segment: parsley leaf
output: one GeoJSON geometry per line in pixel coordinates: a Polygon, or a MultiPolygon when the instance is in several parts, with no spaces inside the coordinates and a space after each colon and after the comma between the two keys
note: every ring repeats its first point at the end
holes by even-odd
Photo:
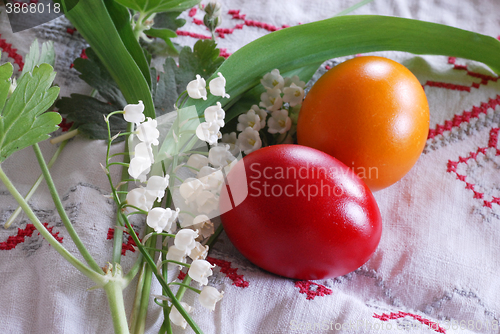
{"type": "MultiPolygon", "coordinates": [[[[0,104],[3,108],[0,112],[0,162],[4,161],[8,156],[17,151],[48,138],[50,133],[56,130],[61,121],[61,117],[58,113],[52,112],[45,112],[54,102],[59,93],[59,87],[51,87],[53,81],[55,77],[55,73],[49,64],[42,64],[34,68],[32,72],[25,73],[19,80],[16,88],[8,99],[5,93],[0,94],[0,104]]],[[[3,91],[13,71],[12,67],[9,63],[0,66],[0,91],[3,91]]]]}
{"type": "Polygon", "coordinates": [[[179,67],[173,58],[169,57],[165,60],[163,67],[164,72],[160,72],[158,81],[153,80],[152,86],[155,108],[158,116],[174,110],[174,104],[181,93],[185,91],[188,83],[195,79],[196,73],[205,79],[209,78],[223,62],[224,58],[219,56],[219,49],[216,48],[216,43],[211,40],[199,40],[194,46],[193,51],[188,47],[184,47],[181,51],[179,57],[179,67]]]}

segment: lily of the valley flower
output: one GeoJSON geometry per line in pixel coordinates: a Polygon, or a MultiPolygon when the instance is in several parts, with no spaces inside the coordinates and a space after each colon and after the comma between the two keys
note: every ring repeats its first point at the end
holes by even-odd
{"type": "Polygon", "coordinates": [[[188,202],[194,201],[196,197],[204,188],[204,183],[198,179],[196,178],[188,178],[184,180],[184,181],[180,186],[179,190],[182,197],[188,202]]]}
{"type": "Polygon", "coordinates": [[[148,226],[154,229],[156,233],[160,233],[163,231],[170,232],[173,223],[177,218],[180,209],[172,210],[169,208],[165,209],[160,207],[152,208],[148,213],[147,219],[146,221],[148,226]]]}
{"type": "Polygon", "coordinates": [[[201,190],[212,190],[218,192],[224,182],[224,176],[221,170],[213,168],[208,166],[204,166],[197,174],[197,178],[203,183],[203,187],[197,195],[201,193],[201,190]]]}
{"type": "MultiPolygon", "coordinates": [[[[184,329],[187,327],[187,322],[177,309],[173,306],[170,312],[169,317],[169,318],[172,323],[184,329]]],[[[184,302],[180,302],[181,306],[185,309],[187,313],[191,313],[194,309],[194,308],[184,302]]]]}
{"type": "Polygon", "coordinates": [[[293,75],[295,76],[285,78],[285,87],[290,87],[292,83],[299,87],[303,88],[307,85],[306,84],[305,82],[300,80],[300,79],[297,75],[293,75]]]}
{"type": "Polygon", "coordinates": [[[192,249],[196,247],[196,242],[195,240],[198,236],[198,232],[191,229],[186,228],[179,231],[178,231],[174,239],[174,245],[175,245],[177,249],[184,251],[188,255],[189,255],[192,249]]]}
{"type": "Polygon", "coordinates": [[[156,145],[160,144],[159,143],[158,139],[160,134],[158,130],[157,129],[157,121],[148,117],[146,122],[141,123],[137,128],[137,136],[139,140],[148,144],[156,145]]]}
{"type": "Polygon", "coordinates": [[[226,80],[220,72],[217,73],[218,77],[210,81],[209,84],[210,93],[216,96],[219,96],[224,97],[229,99],[230,95],[226,94],[225,90],[226,80]]]}
{"type": "Polygon", "coordinates": [[[231,152],[229,151],[230,147],[229,145],[224,144],[212,147],[209,151],[208,160],[212,166],[219,167],[224,167],[230,164],[235,158],[231,152]]]}
{"type": "Polygon", "coordinates": [[[213,273],[212,268],[216,267],[208,262],[209,261],[204,260],[194,260],[191,264],[190,269],[189,267],[188,273],[189,277],[203,285],[207,285],[208,283],[208,277],[212,275],[213,273]]]}
{"type": "Polygon", "coordinates": [[[283,100],[284,102],[288,102],[291,107],[293,107],[299,104],[301,104],[304,98],[304,90],[300,87],[298,86],[294,83],[292,83],[290,87],[287,87],[283,89],[284,97],[283,95],[283,100]]]}
{"type": "Polygon", "coordinates": [[[186,166],[188,166],[199,171],[202,167],[207,166],[208,162],[208,157],[204,156],[206,155],[198,154],[192,154],[189,158],[187,162],[186,161],[186,166]]]}
{"type": "Polygon", "coordinates": [[[197,208],[200,213],[210,214],[217,210],[219,205],[219,197],[210,191],[208,190],[203,190],[196,196],[196,200],[197,208]]]}
{"type": "Polygon", "coordinates": [[[264,75],[263,79],[260,80],[262,85],[267,89],[272,89],[276,88],[281,89],[284,87],[284,79],[280,74],[279,69],[275,69],[270,72],[264,75]]]}
{"type": "Polygon", "coordinates": [[[211,311],[215,311],[215,304],[223,298],[223,292],[219,292],[216,288],[209,286],[205,286],[202,290],[199,296],[199,301],[201,305],[211,311]]]}
{"type": "Polygon", "coordinates": [[[218,124],[214,123],[206,122],[204,122],[199,124],[196,130],[196,134],[199,139],[203,141],[206,141],[208,144],[213,145],[217,143],[218,139],[222,136],[220,132],[220,128],[218,124]]]}
{"type": "Polygon", "coordinates": [[[273,134],[278,133],[282,134],[286,132],[291,129],[292,122],[289,116],[288,115],[288,111],[284,109],[276,111],[275,111],[270,115],[272,116],[268,121],[268,128],[269,126],[268,132],[273,134]]]}
{"type": "Polygon", "coordinates": [[[143,114],[144,108],[143,102],[140,100],[138,104],[128,104],[128,105],[124,107],[123,114],[124,119],[128,122],[138,124],[144,121],[145,119],[145,115],[143,114]]]}
{"type": "Polygon", "coordinates": [[[128,172],[134,179],[138,179],[142,182],[146,182],[146,175],[150,170],[150,168],[153,162],[151,157],[153,156],[151,146],[146,143],[141,142],[135,146],[134,156],[131,160],[129,165],[128,172]]]}
{"type": "Polygon", "coordinates": [[[262,147],[262,143],[261,139],[259,135],[259,132],[249,127],[247,127],[244,131],[239,134],[238,139],[237,146],[246,154],[248,154],[262,147]]]}
{"type": "Polygon", "coordinates": [[[275,111],[281,109],[283,102],[281,95],[281,91],[278,87],[273,89],[269,89],[265,92],[261,94],[261,101],[258,105],[270,111],[275,111]]]}
{"type": "Polygon", "coordinates": [[[196,246],[191,250],[189,257],[193,260],[205,259],[208,254],[209,246],[205,246],[198,242],[196,242],[196,246]]]}
{"type": "Polygon", "coordinates": [[[214,225],[206,215],[197,215],[193,220],[192,225],[193,223],[192,228],[199,230],[199,232],[202,237],[202,238],[206,238],[214,234],[214,225]]]}
{"type": "MultiPolygon", "coordinates": [[[[186,250],[177,248],[174,244],[168,248],[168,251],[166,257],[167,260],[179,262],[184,263],[186,262],[186,250]]],[[[183,266],[175,264],[175,266],[178,266],[180,270],[183,266]]]]}
{"type": "MultiPolygon", "coordinates": [[[[128,192],[126,196],[126,203],[133,206],[145,211],[149,211],[153,205],[155,198],[150,195],[145,188],[139,187],[140,188],[135,188],[128,192]]],[[[135,211],[134,209],[128,208],[127,210],[128,212],[135,211]]]]}
{"type": "Polygon", "coordinates": [[[237,130],[242,132],[245,128],[250,127],[258,132],[261,128],[261,119],[260,115],[256,114],[256,112],[254,109],[250,109],[249,111],[244,114],[239,115],[238,119],[237,130]]]}
{"type": "Polygon", "coordinates": [[[222,135],[221,141],[222,143],[231,144],[236,144],[237,140],[237,136],[236,132],[232,132],[230,133],[226,133],[222,135]]]}
{"type": "Polygon", "coordinates": [[[201,76],[197,74],[196,79],[188,83],[187,88],[187,92],[189,96],[190,97],[196,99],[201,99],[206,100],[207,98],[206,82],[201,76]]]}
{"type": "Polygon", "coordinates": [[[155,198],[159,201],[164,197],[165,191],[169,184],[169,174],[164,177],[154,175],[156,176],[152,176],[148,179],[146,189],[151,196],[155,198]]]}
{"type": "Polygon", "coordinates": [[[250,110],[254,110],[257,115],[259,116],[260,120],[260,129],[262,129],[265,127],[266,123],[266,119],[268,115],[268,112],[265,110],[258,107],[260,106],[253,104],[250,110]]]}
{"type": "Polygon", "coordinates": [[[220,102],[217,102],[215,106],[212,106],[205,109],[204,114],[206,122],[210,123],[214,123],[218,125],[219,127],[223,127],[224,123],[225,113],[221,106],[220,102]]]}

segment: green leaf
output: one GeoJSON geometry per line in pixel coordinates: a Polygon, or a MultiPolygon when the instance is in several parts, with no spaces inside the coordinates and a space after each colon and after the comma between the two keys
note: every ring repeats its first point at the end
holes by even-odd
{"type": "Polygon", "coordinates": [[[32,72],[35,66],[37,66],[43,63],[46,63],[54,67],[55,59],[55,52],[53,42],[49,41],[42,43],[42,49],[40,53],[38,40],[36,38],[32,44],[31,44],[29,52],[25,58],[25,63],[22,71],[21,76],[28,72],[32,72]]]}
{"type": "Polygon", "coordinates": [[[133,58],[149,85],[150,87],[151,83],[149,76],[149,65],[141,47],[137,39],[135,38],[133,30],[130,23],[131,19],[130,12],[123,6],[112,0],[104,0],[107,9],[120,36],[122,41],[130,54],[133,58]]]}
{"type": "MultiPolygon", "coordinates": [[[[232,99],[222,99],[221,104],[226,105],[259,84],[259,80],[266,73],[278,67],[283,73],[332,58],[361,53],[386,50],[403,51],[418,54],[443,55],[472,59],[484,63],[493,69],[496,73],[500,73],[500,41],[491,37],[443,25],[415,20],[394,17],[376,16],[342,16],[283,29],[264,36],[248,44],[237,51],[226,60],[218,70],[227,79],[226,91],[232,99]]],[[[198,112],[202,113],[206,107],[215,104],[217,97],[210,97],[205,101],[189,99],[188,104],[196,105],[198,112]]],[[[236,117],[237,113],[226,113],[226,121],[236,117]]]]}
{"type": "Polygon", "coordinates": [[[178,37],[177,36],[176,32],[169,29],[158,29],[150,28],[152,29],[145,30],[144,33],[149,36],[156,37],[160,38],[167,42],[172,38],[178,37]]]}
{"type": "MultiPolygon", "coordinates": [[[[48,138],[50,133],[56,130],[61,121],[61,117],[58,113],[52,112],[45,112],[53,103],[57,97],[59,92],[59,87],[51,87],[55,74],[51,65],[46,64],[42,64],[34,68],[32,73],[27,73],[20,78],[16,88],[6,103],[0,115],[0,162],[4,161],[8,156],[17,151],[48,138]]],[[[2,78],[7,73],[5,69],[0,70],[2,78]]]]}
{"type": "Polygon", "coordinates": [[[88,57],[87,59],[79,58],[74,61],[74,68],[81,73],[79,77],[92,87],[97,90],[102,97],[107,101],[119,107],[117,110],[123,109],[127,103],[118,86],[105,67],[91,48],[87,48],[85,53],[88,57]]]}
{"type": "Polygon", "coordinates": [[[66,16],[90,45],[120,89],[128,104],[137,103],[141,99],[145,104],[145,116],[154,118],[155,114],[153,102],[148,81],[150,80],[149,73],[149,69],[146,74],[141,69],[125,45],[111,17],[108,12],[107,8],[102,0],[87,0],[80,1],[69,11],[64,13],[66,16]]]}
{"type": "MultiPolygon", "coordinates": [[[[79,133],[90,139],[108,139],[107,127],[104,120],[104,116],[116,110],[121,110],[121,108],[113,104],[105,103],[86,95],[72,94],[70,98],[66,97],[62,97],[56,104],[61,114],[67,115],[67,119],[74,122],[74,126],[78,128],[79,133]]],[[[127,128],[127,124],[122,115],[112,115],[110,119],[111,134],[114,135],[120,132],[125,132],[127,128]]],[[[118,137],[117,141],[126,138],[124,137],[118,137]]]]}
{"type": "Polygon", "coordinates": [[[10,79],[13,73],[13,68],[12,63],[8,62],[0,66],[0,110],[2,110],[7,99],[8,93],[9,93],[9,89],[11,84],[9,79],[10,79]]]}
{"type": "Polygon", "coordinates": [[[139,12],[146,14],[146,17],[154,13],[174,11],[182,11],[190,8],[200,3],[200,0],[114,0],[124,6],[139,12]]]}
{"type": "Polygon", "coordinates": [[[174,59],[170,57],[166,59],[163,68],[164,72],[159,74],[159,79],[154,90],[154,101],[156,108],[157,114],[161,115],[174,109],[173,106],[180,94],[185,91],[188,83],[195,78],[197,73],[205,79],[211,76],[224,60],[224,58],[219,56],[219,52],[214,41],[210,40],[199,40],[194,46],[193,51],[188,47],[184,47],[179,56],[179,65],[178,67],[174,59]]]}
{"type": "Polygon", "coordinates": [[[153,28],[160,29],[169,29],[175,31],[179,28],[185,25],[186,20],[178,17],[183,11],[173,11],[171,12],[167,12],[157,13],[154,19],[154,23],[153,28]]]}

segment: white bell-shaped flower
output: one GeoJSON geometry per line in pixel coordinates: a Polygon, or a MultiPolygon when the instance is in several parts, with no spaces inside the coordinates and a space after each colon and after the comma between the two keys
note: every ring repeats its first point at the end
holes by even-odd
{"type": "Polygon", "coordinates": [[[193,260],[205,259],[208,254],[209,246],[205,246],[198,242],[196,242],[196,246],[192,249],[190,254],[189,257],[193,260]]]}
{"type": "Polygon", "coordinates": [[[192,154],[188,159],[187,163],[186,161],[186,166],[188,166],[196,170],[200,170],[203,167],[208,165],[208,157],[204,155],[200,154],[192,154]]]}
{"type": "Polygon", "coordinates": [[[188,273],[189,277],[203,285],[207,285],[208,283],[208,277],[212,275],[213,273],[212,268],[216,267],[208,262],[209,261],[204,260],[194,260],[191,264],[191,266],[188,271],[188,273]]]}
{"type": "Polygon", "coordinates": [[[196,75],[196,79],[192,81],[189,82],[186,89],[189,96],[190,97],[194,99],[199,99],[201,98],[206,101],[207,97],[206,82],[200,75],[196,75]]]}
{"type": "Polygon", "coordinates": [[[283,109],[276,111],[272,112],[271,116],[272,116],[268,121],[268,132],[274,134],[278,133],[282,134],[286,132],[291,129],[292,122],[289,116],[288,115],[288,111],[284,109],[283,109]]]}
{"type": "Polygon", "coordinates": [[[220,102],[217,102],[215,106],[212,106],[205,109],[204,114],[204,115],[206,122],[213,123],[217,124],[219,127],[223,127],[224,125],[225,112],[221,107],[221,106],[220,102]]]}
{"type": "Polygon", "coordinates": [[[287,87],[283,89],[284,94],[283,99],[283,101],[289,103],[290,106],[293,107],[299,104],[301,104],[304,98],[304,89],[292,83],[290,87],[287,87]]]}
{"type": "Polygon", "coordinates": [[[199,139],[203,141],[206,141],[208,144],[213,145],[217,143],[218,139],[222,136],[220,133],[220,126],[216,123],[204,122],[199,124],[196,130],[196,134],[199,139]]]}
{"type": "Polygon", "coordinates": [[[174,239],[174,245],[180,250],[185,251],[186,254],[189,255],[192,249],[196,247],[196,242],[195,240],[198,236],[198,232],[191,229],[186,228],[179,231],[178,231],[174,239]]]}
{"type": "Polygon", "coordinates": [[[202,214],[195,217],[192,222],[192,228],[199,230],[199,234],[204,238],[207,238],[214,234],[214,225],[207,216],[202,214]]]}
{"type": "Polygon", "coordinates": [[[230,151],[230,146],[226,144],[223,144],[212,147],[209,151],[208,160],[212,166],[219,167],[223,167],[228,165],[233,161],[236,159],[230,151]]]}
{"type": "Polygon", "coordinates": [[[258,132],[261,128],[261,120],[260,115],[256,114],[256,110],[251,109],[244,114],[239,115],[238,119],[237,130],[242,132],[245,128],[250,127],[258,132]]]}
{"type": "Polygon", "coordinates": [[[285,83],[284,79],[280,74],[279,69],[275,69],[270,72],[264,75],[264,76],[260,81],[263,86],[267,89],[272,89],[276,88],[281,89],[284,87],[284,83],[285,83]]]}
{"type": "MultiPolygon", "coordinates": [[[[145,211],[149,211],[153,205],[154,197],[148,196],[147,189],[140,187],[139,188],[135,188],[129,191],[126,196],[126,203],[133,206],[145,211]]],[[[127,212],[137,211],[132,208],[127,208],[127,212]]]]}
{"type": "MultiPolygon", "coordinates": [[[[169,318],[172,323],[184,329],[186,329],[187,325],[187,322],[177,309],[177,308],[173,307],[172,308],[169,314],[169,318]]],[[[181,306],[185,309],[187,313],[192,313],[194,309],[194,308],[184,302],[180,302],[181,306]]]]}
{"type": "Polygon", "coordinates": [[[259,106],[257,105],[252,105],[251,109],[249,110],[254,110],[257,116],[258,115],[260,119],[260,129],[262,129],[264,128],[266,124],[266,120],[268,115],[268,112],[264,109],[259,108],[259,106]]]}
{"type": "Polygon", "coordinates": [[[150,144],[154,145],[158,145],[159,143],[158,139],[160,134],[158,130],[157,129],[157,122],[156,120],[149,117],[148,117],[146,122],[141,123],[137,128],[137,136],[140,141],[150,144]]]}
{"type": "Polygon", "coordinates": [[[165,191],[169,184],[169,174],[164,177],[155,175],[150,177],[147,182],[146,189],[151,196],[155,198],[159,201],[164,197],[165,191]]]}
{"type": "Polygon", "coordinates": [[[200,181],[204,184],[204,190],[219,192],[224,182],[224,176],[221,170],[209,167],[210,166],[205,166],[198,172],[197,176],[200,181]]]}
{"type": "MultiPolygon", "coordinates": [[[[181,249],[177,248],[174,244],[168,248],[167,256],[166,254],[166,260],[174,261],[184,263],[186,262],[186,258],[187,254],[185,249],[181,249]]],[[[180,270],[183,266],[181,265],[173,264],[171,265],[178,266],[180,270]]]]}
{"type": "Polygon", "coordinates": [[[281,95],[281,91],[278,87],[273,89],[269,89],[265,92],[261,94],[261,101],[258,105],[270,111],[274,111],[278,110],[282,108],[283,102],[281,95]]]}
{"type": "Polygon", "coordinates": [[[306,84],[305,82],[300,80],[300,79],[297,75],[293,75],[295,76],[285,78],[285,87],[290,87],[292,83],[299,87],[303,88],[307,85],[306,84]]]}
{"type": "Polygon", "coordinates": [[[140,99],[138,104],[129,104],[124,107],[123,114],[124,119],[128,122],[138,124],[144,121],[145,119],[143,102],[140,99]]]}
{"type": "Polygon", "coordinates": [[[209,82],[209,85],[210,93],[216,96],[219,96],[224,97],[229,99],[230,95],[226,94],[225,90],[226,80],[220,72],[217,73],[218,77],[213,79],[209,82]]]}
{"type": "Polygon", "coordinates": [[[141,182],[145,182],[145,176],[150,170],[150,168],[153,162],[152,157],[153,156],[151,146],[143,142],[141,142],[135,146],[134,153],[134,157],[131,159],[128,170],[129,175],[135,179],[139,179],[141,182]]]}
{"type": "Polygon", "coordinates": [[[199,301],[201,305],[211,311],[215,311],[215,304],[223,298],[223,292],[219,292],[216,288],[209,286],[205,286],[199,295],[199,301]]]}
{"type": "Polygon", "coordinates": [[[219,204],[219,197],[212,192],[208,190],[203,190],[196,196],[196,200],[197,208],[200,213],[209,214],[214,212],[218,210],[219,204]]]}
{"type": "Polygon", "coordinates": [[[204,183],[198,179],[196,178],[188,178],[184,180],[184,182],[180,185],[179,189],[181,196],[188,202],[194,201],[196,197],[204,188],[204,183]]]}
{"type": "Polygon", "coordinates": [[[160,233],[163,231],[170,232],[171,227],[173,222],[177,219],[178,214],[180,210],[176,209],[175,211],[168,208],[165,209],[160,207],[152,208],[148,213],[146,223],[147,221],[147,225],[155,230],[155,232],[160,233]]]}
{"type": "Polygon", "coordinates": [[[230,133],[226,133],[222,135],[221,141],[222,143],[231,144],[236,144],[237,140],[237,136],[236,132],[232,132],[230,133]]]}
{"type": "Polygon", "coordinates": [[[246,154],[248,154],[262,147],[262,142],[258,131],[253,130],[253,129],[249,127],[239,134],[237,144],[240,149],[246,154]]]}

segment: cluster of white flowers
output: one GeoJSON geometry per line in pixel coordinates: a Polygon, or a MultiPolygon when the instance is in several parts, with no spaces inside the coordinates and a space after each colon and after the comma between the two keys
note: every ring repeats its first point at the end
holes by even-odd
{"type": "MultiPolygon", "coordinates": [[[[196,134],[199,139],[207,142],[211,145],[215,145],[221,137],[220,129],[224,126],[225,113],[219,101],[215,106],[208,107],[204,112],[205,121],[198,126],[196,130],[196,134]]],[[[196,79],[188,83],[187,88],[188,96],[194,99],[200,99],[207,100],[207,95],[206,82],[200,75],[196,75],[196,79]]],[[[212,95],[226,98],[230,97],[225,91],[226,80],[219,71],[218,76],[209,82],[209,90],[212,95]]]]}
{"type": "MultiPolygon", "coordinates": [[[[189,169],[196,172],[196,178],[188,178],[181,185],[180,192],[188,206],[189,211],[194,212],[194,218],[183,220],[182,228],[175,235],[173,243],[168,249],[165,260],[183,263],[187,263],[187,256],[192,260],[188,272],[189,277],[193,280],[204,286],[199,296],[200,305],[210,310],[214,310],[216,302],[222,299],[223,293],[212,287],[206,286],[213,267],[206,259],[209,247],[199,242],[214,233],[214,227],[207,214],[213,213],[218,206],[218,198],[224,179],[221,169],[227,166],[236,159],[228,150],[227,145],[212,147],[206,156],[199,154],[192,154],[184,165],[189,169]]],[[[148,174],[154,161],[152,146],[159,146],[159,135],[156,120],[144,117],[144,105],[141,100],[139,103],[126,106],[123,111],[124,119],[137,125],[134,133],[140,142],[135,147],[128,171],[131,177],[147,184],[133,189],[126,194],[127,212],[135,211],[134,207],[147,212],[146,223],[157,233],[165,232],[170,233],[175,230],[175,222],[179,218],[180,208],[173,210],[169,208],[153,207],[155,201],[161,201],[169,184],[170,176],[152,176],[147,179],[148,174]]],[[[224,113],[219,102],[217,106],[209,107],[205,112],[205,117],[210,126],[217,126],[217,133],[224,124],[224,113]]],[[[210,83],[210,91],[219,93],[223,96],[227,96],[224,91],[225,79],[220,75],[210,83]],[[221,79],[224,80],[221,91],[221,79]]],[[[170,314],[170,320],[175,324],[185,328],[187,323],[177,309],[173,308],[170,314]]],[[[190,83],[188,89],[194,89],[195,83],[203,80],[202,84],[195,87],[200,97],[206,96],[206,92],[203,79],[198,75],[196,80],[190,83]]],[[[194,308],[185,303],[180,303],[189,314],[194,308]]],[[[160,263],[163,258],[160,253],[160,263]]]]}
{"type": "Polygon", "coordinates": [[[277,143],[291,143],[294,132],[298,114],[304,97],[304,91],[305,83],[296,76],[283,78],[278,69],[276,69],[266,74],[261,80],[261,84],[266,88],[266,92],[261,94],[261,101],[258,105],[254,105],[245,114],[241,114],[238,118],[237,130],[239,133],[234,132],[222,135],[222,142],[237,144],[244,153],[248,154],[262,147],[262,141],[259,131],[263,130],[267,124],[267,132],[271,134],[277,134],[277,143]]]}

